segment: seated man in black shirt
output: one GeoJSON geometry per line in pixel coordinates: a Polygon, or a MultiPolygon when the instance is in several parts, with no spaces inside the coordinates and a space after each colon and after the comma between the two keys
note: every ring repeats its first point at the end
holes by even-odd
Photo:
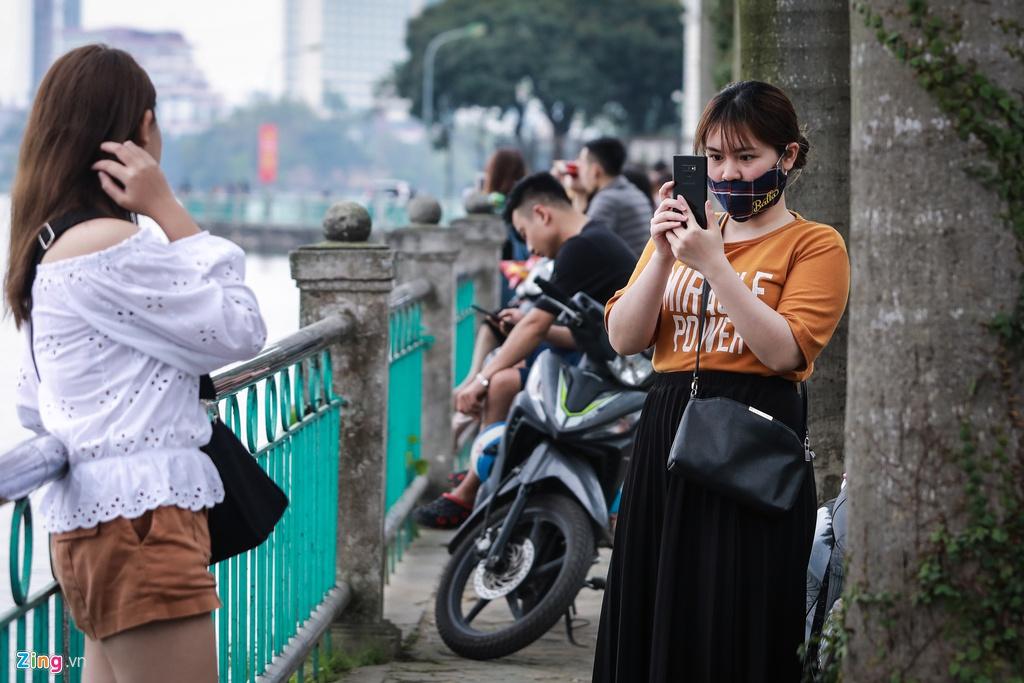
{"type": "MultiPolygon", "coordinates": [[[[628,281],[636,262],[632,251],[621,238],[574,207],[560,183],[548,173],[542,172],[525,177],[513,188],[506,201],[505,217],[525,240],[532,253],[554,258],[553,285],[569,296],[581,291],[603,304],[628,281]]],[[[482,434],[491,426],[504,421],[515,395],[523,388],[525,372],[515,366],[532,355],[545,340],[554,347],[570,350],[575,346],[568,328],[554,324],[559,309],[540,302],[524,315],[512,310],[502,311],[502,318],[514,325],[502,345],[471,382],[456,394],[455,400],[457,411],[481,416],[482,434]]],[[[437,528],[451,528],[459,525],[469,515],[481,480],[472,467],[457,488],[415,511],[418,524],[437,528]]]]}

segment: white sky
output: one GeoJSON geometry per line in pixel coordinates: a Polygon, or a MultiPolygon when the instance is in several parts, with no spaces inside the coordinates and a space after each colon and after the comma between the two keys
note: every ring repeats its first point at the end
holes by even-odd
{"type": "MultiPolygon", "coordinates": [[[[195,61],[206,75],[213,89],[221,93],[231,105],[242,102],[252,93],[257,91],[279,93],[282,87],[283,33],[282,19],[284,0],[82,0],[82,22],[84,28],[91,29],[115,26],[153,30],[179,30],[193,44],[195,61]]],[[[28,30],[27,19],[31,0],[0,0],[0,102],[9,102],[26,87],[29,55],[25,34],[28,30]]]]}

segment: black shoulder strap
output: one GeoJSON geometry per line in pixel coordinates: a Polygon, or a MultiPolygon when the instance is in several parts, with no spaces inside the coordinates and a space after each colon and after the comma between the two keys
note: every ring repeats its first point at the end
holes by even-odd
{"type": "MultiPolygon", "coordinates": [[[[704,339],[707,300],[711,291],[709,282],[705,277],[702,287],[700,301],[700,307],[698,315],[698,328],[695,364],[691,386],[690,399],[697,398],[698,389],[701,349],[704,339]]],[[[804,446],[807,459],[811,459],[813,455],[810,447],[808,400],[807,385],[805,381],[799,384],[798,388],[802,401],[804,446]]],[[[729,217],[725,212],[719,219],[719,227],[721,228],[729,217]]]]}
{"type": "MultiPolygon", "coordinates": [[[[706,307],[710,292],[710,282],[704,277],[701,294],[700,303],[700,308],[698,314],[698,332],[695,365],[691,387],[691,398],[696,398],[698,387],[701,350],[705,328],[706,307]]],[[[718,225],[721,230],[729,216],[729,213],[723,213],[718,220],[718,225]]]]}
{"type": "Polygon", "coordinates": [[[68,230],[81,223],[99,218],[108,217],[108,215],[93,209],[87,209],[68,213],[46,223],[40,228],[35,249],[33,262],[36,266],[41,262],[47,249],[68,230]]]}
{"type": "Polygon", "coordinates": [[[199,398],[203,400],[212,401],[216,400],[217,394],[215,386],[210,375],[204,374],[199,377],[199,398]]]}
{"type": "MultiPolygon", "coordinates": [[[[66,232],[71,228],[81,223],[99,218],[108,217],[107,215],[92,208],[68,213],[46,223],[40,229],[33,254],[33,261],[29,270],[26,291],[28,295],[29,306],[31,310],[31,289],[35,276],[37,267],[42,260],[47,250],[66,232]]],[[[38,382],[40,378],[34,354],[34,334],[32,320],[28,320],[29,331],[30,353],[38,382]]]]}

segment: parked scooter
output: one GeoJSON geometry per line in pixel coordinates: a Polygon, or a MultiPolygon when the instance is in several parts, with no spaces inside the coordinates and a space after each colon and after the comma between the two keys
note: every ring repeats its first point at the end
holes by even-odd
{"type": "Polygon", "coordinates": [[[571,639],[571,609],[581,587],[604,588],[604,578],[586,578],[597,557],[598,544],[610,546],[609,510],[620,486],[653,370],[648,355],[620,356],[611,348],[603,324],[603,306],[582,292],[569,299],[545,281],[537,279],[546,299],[560,308],[559,322],[568,326],[582,355],[579,365],[570,365],[549,350],[540,355],[530,371],[525,388],[513,401],[495,464],[477,496],[474,510],[448,545],[451,556],[440,581],[435,606],[437,628],[444,642],[460,656],[481,660],[501,657],[518,651],[541,637],[564,616],[571,639]]]}

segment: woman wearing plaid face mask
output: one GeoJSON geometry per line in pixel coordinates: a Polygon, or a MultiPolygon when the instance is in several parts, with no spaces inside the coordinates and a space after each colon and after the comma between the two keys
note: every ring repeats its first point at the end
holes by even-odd
{"type": "Polygon", "coordinates": [[[627,286],[608,302],[605,315],[611,343],[620,354],[633,354],[653,345],[657,379],[645,405],[624,487],[594,665],[594,681],[745,681],[798,681],[801,673],[797,650],[803,640],[805,573],[815,521],[816,497],[811,463],[807,463],[802,487],[792,508],[781,514],[769,515],[666,469],[668,454],[690,394],[697,347],[701,352],[699,397],[722,396],[753,406],[801,434],[804,417],[796,385],[811,375],[815,359],[832,336],[847,302],[850,267],[843,239],[833,228],[801,217],[786,205],[785,186],[794,170],[804,167],[809,146],[802,134],[791,102],[782,91],[766,83],[749,81],[729,85],[708,104],[695,134],[695,153],[708,156],[708,185],[727,212],[716,217],[709,201],[702,208],[709,228],[701,230],[684,200],[673,198],[671,181],[661,188],[661,202],[651,222],[651,238],[627,286]],[[701,294],[706,279],[712,289],[703,307],[701,294]],[[698,341],[701,317],[706,331],[698,341]]]}

